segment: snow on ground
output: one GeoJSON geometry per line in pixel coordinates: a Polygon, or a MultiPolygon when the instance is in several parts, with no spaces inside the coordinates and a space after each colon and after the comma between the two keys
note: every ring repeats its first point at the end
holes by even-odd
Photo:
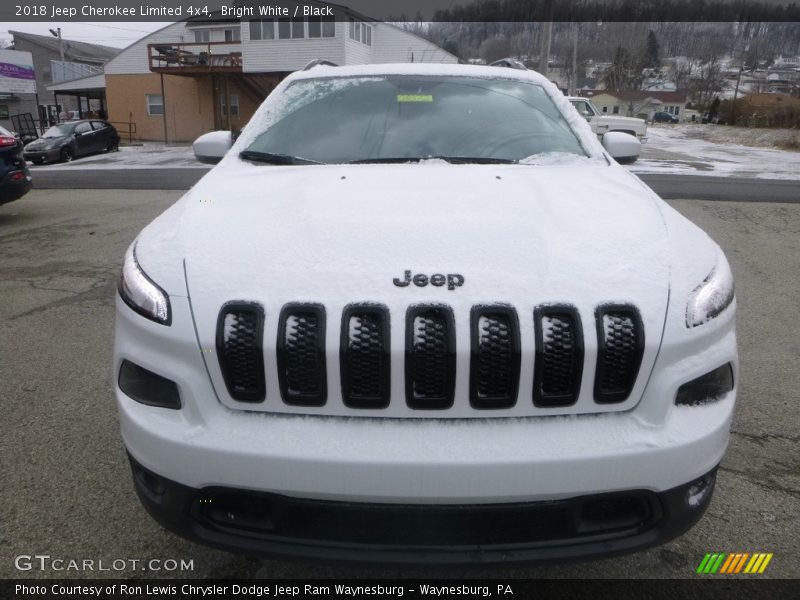
{"type": "MultiPolygon", "coordinates": [[[[716,129],[721,126],[705,125],[679,125],[675,126],[652,126],[648,128],[648,142],[643,145],[640,159],[628,168],[635,173],[665,173],[730,177],[779,179],[800,179],[800,152],[747,146],[734,143],[712,141],[695,137],[702,133],[697,128],[712,127],[716,129]]],[[[714,139],[720,139],[725,132],[720,132],[714,139]]],[[[740,135],[728,139],[741,139],[740,135]]]]}
{"type": "Polygon", "coordinates": [[[196,160],[190,145],[169,145],[154,143],[146,143],[140,146],[121,146],[119,152],[95,154],[78,158],[69,163],[50,163],[39,166],[28,163],[34,171],[56,170],[136,169],[165,168],[209,168],[196,160]]]}
{"type": "MultiPolygon", "coordinates": [[[[764,130],[751,130],[753,138],[746,137],[748,132],[736,131],[743,129],[711,125],[657,125],[648,128],[648,142],[642,146],[642,154],[639,160],[627,168],[636,173],[654,173],[800,180],[800,152],[770,148],[746,146],[728,141],[746,139],[761,143],[767,143],[764,130]]],[[[99,154],[76,159],[70,163],[56,163],[31,167],[35,170],[80,170],[167,168],[209,168],[195,159],[190,145],[168,145],[156,143],[146,143],[141,146],[121,147],[119,152],[99,154]]],[[[772,138],[782,132],[772,131],[772,138]]]]}

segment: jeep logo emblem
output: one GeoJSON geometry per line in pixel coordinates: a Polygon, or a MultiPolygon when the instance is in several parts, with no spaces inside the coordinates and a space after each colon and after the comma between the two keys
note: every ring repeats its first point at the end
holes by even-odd
{"type": "Polygon", "coordinates": [[[416,287],[424,287],[430,284],[436,287],[441,287],[447,284],[448,290],[453,290],[464,285],[465,279],[461,274],[434,274],[429,276],[419,273],[412,276],[412,272],[409,270],[404,271],[404,278],[397,278],[393,279],[394,285],[398,287],[407,287],[412,281],[416,287]]]}

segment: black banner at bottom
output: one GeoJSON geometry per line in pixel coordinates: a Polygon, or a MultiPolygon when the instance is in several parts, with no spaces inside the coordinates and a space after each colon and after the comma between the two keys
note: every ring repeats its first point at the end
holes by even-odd
{"type": "Polygon", "coordinates": [[[716,598],[774,597],[789,596],[796,591],[797,581],[748,578],[720,578],[716,579],[658,580],[522,580],[518,579],[500,580],[461,579],[417,580],[337,580],[333,579],[309,580],[223,580],[184,579],[176,580],[115,580],[111,579],[77,580],[0,580],[0,599],[18,600],[39,598],[76,599],[104,599],[108,600],[182,598],[212,600],[229,600],[316,598],[321,600],[390,598],[431,599],[498,599],[557,598],[565,600],[575,598],[611,598],[615,600],[629,598],[682,600],[716,598]]]}

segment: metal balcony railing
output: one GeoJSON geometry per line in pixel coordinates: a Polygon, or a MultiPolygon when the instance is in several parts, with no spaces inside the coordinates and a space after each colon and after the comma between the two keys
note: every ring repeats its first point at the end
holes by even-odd
{"type": "Polygon", "coordinates": [[[152,72],[171,73],[181,73],[242,72],[242,61],[241,42],[203,42],[201,43],[156,43],[147,45],[148,53],[149,67],[152,72]]]}

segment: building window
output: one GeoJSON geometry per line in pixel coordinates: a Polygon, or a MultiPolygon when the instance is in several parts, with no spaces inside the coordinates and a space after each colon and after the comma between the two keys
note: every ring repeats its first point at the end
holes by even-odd
{"type": "Polygon", "coordinates": [[[328,19],[314,18],[313,17],[308,19],[308,38],[331,38],[335,37],[335,22],[333,18],[328,19]]]}
{"type": "Polygon", "coordinates": [[[9,119],[9,106],[7,105],[0,105],[0,119],[6,120],[9,119]]]}
{"type": "Polygon", "coordinates": [[[291,21],[288,19],[278,19],[278,39],[291,39],[291,21]]]}
{"type": "MultiPolygon", "coordinates": [[[[230,110],[231,117],[239,117],[239,97],[237,93],[229,94],[231,112],[230,110]]],[[[225,99],[225,95],[220,95],[220,110],[222,117],[227,117],[227,108],[225,99]]]]}
{"type": "Polygon", "coordinates": [[[602,112],[603,114],[607,114],[608,110],[608,108],[607,106],[603,106],[602,108],[602,112]]]}
{"type": "Polygon", "coordinates": [[[163,115],[164,113],[163,97],[159,94],[146,94],[147,114],[153,116],[163,115]]]}
{"type": "Polygon", "coordinates": [[[197,30],[194,32],[195,42],[198,43],[206,43],[210,42],[210,30],[197,30]]]}
{"type": "Polygon", "coordinates": [[[355,41],[371,46],[372,44],[372,27],[364,23],[356,21],[351,18],[349,24],[349,37],[355,41]]]}
{"type": "Polygon", "coordinates": [[[619,106],[616,106],[616,104],[613,108],[613,114],[619,114],[619,106]]]}
{"type": "Polygon", "coordinates": [[[241,42],[241,32],[239,28],[233,28],[231,29],[225,29],[224,32],[226,42],[241,42]]]}
{"type": "Polygon", "coordinates": [[[679,106],[675,106],[674,109],[674,115],[677,116],[678,116],[680,112],[680,108],[679,106]]]}
{"type": "Polygon", "coordinates": [[[249,27],[250,31],[250,40],[271,40],[275,39],[275,20],[264,20],[262,21],[250,21],[249,27]]]}

